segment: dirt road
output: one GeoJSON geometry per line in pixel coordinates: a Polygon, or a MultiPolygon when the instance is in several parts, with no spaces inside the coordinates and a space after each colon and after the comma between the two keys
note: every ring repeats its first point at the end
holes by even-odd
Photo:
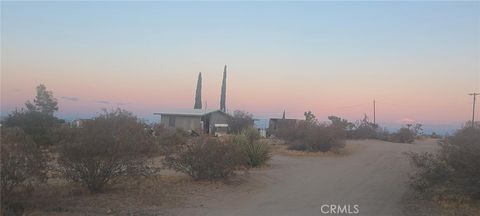
{"type": "Polygon", "coordinates": [[[410,169],[409,163],[403,152],[410,151],[432,151],[436,146],[434,140],[419,141],[414,144],[405,144],[391,143],[374,140],[365,140],[361,141],[349,141],[349,145],[356,147],[352,154],[345,156],[294,157],[290,156],[275,155],[272,160],[268,169],[251,171],[245,181],[237,186],[208,191],[203,194],[192,196],[183,208],[172,209],[171,213],[177,215],[302,215],[329,215],[321,213],[332,210],[321,205],[331,205],[350,206],[350,212],[354,211],[354,205],[358,205],[359,215],[403,215],[402,210],[401,199],[407,189],[406,183],[410,169]]]}

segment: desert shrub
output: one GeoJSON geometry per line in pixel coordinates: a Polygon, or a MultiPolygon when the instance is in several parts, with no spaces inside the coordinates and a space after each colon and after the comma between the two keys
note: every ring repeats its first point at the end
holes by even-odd
{"type": "Polygon", "coordinates": [[[337,150],[345,146],[346,130],[349,124],[336,117],[330,117],[332,124],[327,124],[319,123],[315,116],[312,112],[309,111],[304,113],[305,117],[305,121],[301,121],[289,124],[285,124],[279,125],[276,135],[279,138],[283,139],[288,142],[288,147],[290,150],[311,151],[313,152],[320,151],[324,152],[332,150],[337,150]],[[343,123],[345,123],[345,127],[343,127],[343,123]]]}
{"type": "Polygon", "coordinates": [[[9,114],[4,121],[4,126],[11,127],[17,127],[23,130],[36,144],[41,145],[50,145],[55,143],[59,140],[55,139],[56,137],[55,130],[63,121],[51,115],[37,111],[33,111],[23,109],[19,110],[16,110],[9,114]]]}
{"type": "Polygon", "coordinates": [[[314,114],[310,112],[305,112],[305,121],[299,122],[294,125],[290,124],[283,128],[279,128],[278,137],[286,140],[288,144],[288,149],[293,150],[308,151],[315,152],[319,151],[324,152],[332,150],[337,150],[344,147],[346,135],[345,128],[340,126],[337,124],[327,124],[319,123],[314,114]]]}
{"type": "Polygon", "coordinates": [[[379,140],[392,142],[393,140],[393,134],[392,134],[385,128],[377,128],[376,137],[376,139],[380,139],[379,140]]]}
{"type": "Polygon", "coordinates": [[[234,135],[231,142],[239,146],[246,156],[246,163],[248,166],[255,167],[263,165],[269,160],[271,156],[270,147],[267,143],[258,139],[250,139],[245,135],[234,135]]]}
{"type": "Polygon", "coordinates": [[[303,122],[298,122],[300,123],[294,122],[289,122],[285,121],[280,124],[278,124],[277,128],[274,134],[271,132],[269,132],[279,138],[289,141],[292,141],[300,139],[304,136],[304,131],[298,129],[302,126],[303,122]]]}
{"type": "Polygon", "coordinates": [[[339,131],[339,132],[342,131],[345,133],[345,136],[351,136],[355,128],[355,124],[352,123],[345,119],[335,116],[329,116],[328,118],[331,122],[330,126],[334,127],[340,130],[339,131]]]}
{"type": "Polygon", "coordinates": [[[54,112],[58,110],[57,102],[52,93],[46,89],[45,85],[41,84],[36,88],[37,94],[33,103],[29,101],[25,102],[25,108],[15,110],[7,116],[2,125],[9,127],[17,127],[23,130],[28,135],[29,135],[34,142],[39,145],[50,145],[57,142],[55,131],[56,128],[61,125],[64,121],[55,117],[54,112]]]}
{"type": "Polygon", "coordinates": [[[186,144],[188,140],[188,133],[185,131],[181,129],[167,129],[158,134],[155,138],[157,145],[159,148],[160,152],[164,155],[172,153],[176,151],[177,146],[186,144]]]}
{"type": "Polygon", "coordinates": [[[1,181],[2,208],[6,205],[16,202],[14,192],[18,189],[27,189],[37,183],[43,182],[46,178],[46,161],[42,152],[34,142],[19,128],[8,128],[2,127],[1,130],[1,181]]]}
{"type": "Polygon", "coordinates": [[[435,139],[439,139],[443,137],[435,132],[432,132],[429,136],[429,137],[435,139]]]}
{"type": "Polygon", "coordinates": [[[191,139],[191,141],[186,144],[176,146],[176,151],[171,151],[171,154],[167,154],[165,158],[165,164],[169,167],[177,171],[182,172],[190,176],[195,180],[213,180],[225,178],[235,173],[234,171],[245,165],[246,158],[240,147],[228,141],[210,137],[199,137],[191,139]]]}
{"type": "Polygon", "coordinates": [[[465,127],[459,130],[451,137],[447,138],[439,143],[440,147],[439,151],[434,154],[430,153],[407,153],[416,169],[416,170],[411,176],[410,183],[413,188],[422,191],[433,192],[442,191],[450,193],[454,193],[468,195],[475,198],[480,199],[480,170],[478,165],[480,164],[480,128],[465,127]]]}
{"type": "Polygon", "coordinates": [[[249,127],[245,129],[240,133],[243,135],[250,141],[248,142],[253,142],[260,139],[261,137],[261,136],[258,130],[252,127],[249,127]]]}
{"type": "Polygon", "coordinates": [[[408,128],[404,127],[401,127],[393,136],[393,140],[394,142],[405,143],[413,143],[415,139],[416,135],[415,132],[408,128]]]}
{"type": "Polygon", "coordinates": [[[270,147],[265,141],[257,140],[256,141],[250,142],[246,145],[242,145],[242,150],[246,153],[247,157],[247,164],[250,166],[255,167],[260,166],[264,164],[269,160],[271,156],[270,151],[270,147]]]}
{"type": "Polygon", "coordinates": [[[237,134],[248,128],[253,127],[254,122],[253,117],[253,115],[249,113],[244,111],[236,110],[231,118],[228,119],[229,131],[230,133],[234,133],[237,134]]]}
{"type": "Polygon", "coordinates": [[[118,109],[110,112],[106,111],[91,121],[86,122],[82,128],[73,128],[64,133],[69,133],[67,137],[59,148],[59,160],[60,170],[64,175],[66,179],[74,182],[78,182],[87,187],[90,191],[95,192],[101,191],[108,183],[114,183],[120,176],[133,175],[143,175],[147,174],[151,171],[147,165],[148,155],[152,153],[154,149],[152,135],[145,129],[146,125],[130,113],[123,110],[118,109]]]}
{"type": "Polygon", "coordinates": [[[343,131],[338,128],[322,124],[317,125],[302,127],[301,129],[305,130],[305,134],[303,138],[295,141],[292,144],[294,145],[289,146],[289,149],[296,150],[301,150],[315,152],[319,151],[326,152],[332,150],[336,150],[345,147],[344,135],[343,131]]]}
{"type": "Polygon", "coordinates": [[[361,120],[356,122],[355,125],[354,130],[349,133],[349,138],[358,139],[374,139],[377,137],[377,133],[378,125],[374,124],[375,123],[370,122],[368,116],[365,114],[363,119],[361,120]]]}

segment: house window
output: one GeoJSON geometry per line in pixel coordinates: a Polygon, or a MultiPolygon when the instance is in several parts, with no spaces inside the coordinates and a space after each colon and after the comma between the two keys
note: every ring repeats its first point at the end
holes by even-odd
{"type": "Polygon", "coordinates": [[[169,119],[169,127],[175,127],[175,116],[170,116],[169,119]]]}

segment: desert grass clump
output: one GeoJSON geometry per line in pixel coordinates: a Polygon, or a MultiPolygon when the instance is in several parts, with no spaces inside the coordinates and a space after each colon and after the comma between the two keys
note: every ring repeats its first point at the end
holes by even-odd
{"type": "Polygon", "coordinates": [[[46,178],[46,160],[44,155],[35,142],[20,129],[18,128],[9,128],[1,127],[1,161],[0,165],[1,171],[1,196],[2,212],[11,212],[10,206],[19,201],[19,191],[31,191],[30,189],[37,184],[43,182],[46,178]]]}
{"type": "Polygon", "coordinates": [[[146,125],[130,113],[124,110],[119,109],[110,112],[106,111],[102,114],[87,122],[80,128],[74,128],[65,132],[65,139],[59,147],[59,170],[64,176],[68,180],[79,183],[87,187],[91,192],[98,192],[103,190],[107,184],[115,183],[121,176],[138,175],[145,175],[151,172],[147,164],[148,157],[154,150],[154,144],[152,136],[146,129],[146,125]]]}
{"type": "Polygon", "coordinates": [[[174,149],[167,151],[165,158],[165,163],[168,167],[191,176],[195,180],[214,180],[223,179],[233,175],[236,170],[245,166],[245,155],[240,147],[227,140],[222,140],[217,138],[205,136],[191,139],[190,141],[184,144],[180,144],[172,147],[174,149]]]}
{"type": "Polygon", "coordinates": [[[440,148],[435,154],[431,153],[416,153],[410,152],[406,154],[410,157],[412,163],[416,170],[411,176],[410,180],[410,184],[415,190],[430,194],[452,194],[465,195],[475,199],[480,199],[480,171],[479,167],[480,161],[480,128],[468,127],[464,127],[456,132],[453,136],[445,139],[439,142],[440,148]]]}
{"type": "Polygon", "coordinates": [[[251,167],[257,167],[265,164],[271,157],[271,152],[269,144],[264,141],[260,140],[258,135],[258,138],[253,139],[245,134],[240,134],[242,135],[237,135],[233,136],[232,141],[234,144],[238,145],[246,156],[246,164],[251,167]]]}

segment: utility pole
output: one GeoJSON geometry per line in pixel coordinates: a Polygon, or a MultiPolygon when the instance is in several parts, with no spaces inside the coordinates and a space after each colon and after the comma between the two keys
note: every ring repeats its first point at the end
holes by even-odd
{"type": "Polygon", "coordinates": [[[376,103],[374,99],[373,102],[373,123],[376,124],[376,103]]]}
{"type": "Polygon", "coordinates": [[[480,93],[474,93],[476,92],[472,93],[471,93],[467,95],[473,96],[473,105],[472,120],[472,128],[475,127],[475,113],[476,97],[478,95],[480,95],[480,93]]]}

